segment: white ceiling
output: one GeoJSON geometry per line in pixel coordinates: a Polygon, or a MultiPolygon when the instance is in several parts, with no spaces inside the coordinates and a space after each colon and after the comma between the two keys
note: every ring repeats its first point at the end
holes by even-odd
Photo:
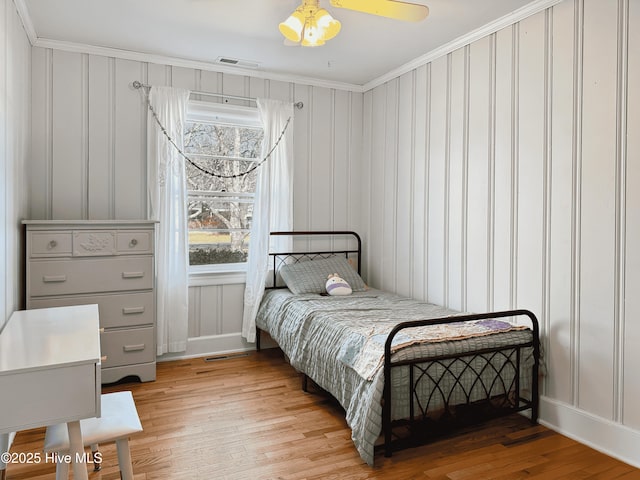
{"type": "Polygon", "coordinates": [[[260,71],[355,85],[364,85],[475,30],[522,9],[545,2],[541,0],[408,0],[429,6],[430,14],[425,21],[416,23],[404,22],[331,7],[328,0],[320,1],[342,24],[341,33],[321,47],[309,48],[285,46],[277,26],[302,2],[295,0],[16,0],[34,44],[45,46],[61,42],[78,48],[82,46],[100,47],[208,63],[215,62],[218,57],[228,57],[258,63],[260,71]]]}

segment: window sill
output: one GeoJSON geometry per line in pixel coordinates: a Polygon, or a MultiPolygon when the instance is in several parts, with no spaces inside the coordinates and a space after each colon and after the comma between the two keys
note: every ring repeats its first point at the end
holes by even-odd
{"type": "Polygon", "coordinates": [[[230,284],[242,284],[246,283],[246,263],[240,264],[212,265],[192,266],[189,270],[189,287],[206,286],[230,284]]]}

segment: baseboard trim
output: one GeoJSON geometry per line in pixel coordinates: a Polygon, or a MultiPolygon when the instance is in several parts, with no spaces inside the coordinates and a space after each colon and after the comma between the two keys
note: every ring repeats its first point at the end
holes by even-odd
{"type": "MultiPolygon", "coordinates": [[[[247,342],[238,331],[238,333],[205,336],[190,338],[187,341],[187,349],[185,352],[167,353],[157,357],[157,362],[187,359],[200,357],[222,355],[250,351],[255,350],[255,344],[247,342]]],[[[261,348],[269,348],[276,346],[275,343],[263,338],[261,348]]]]}
{"type": "Polygon", "coordinates": [[[640,432],[624,425],[601,418],[564,403],[543,396],[540,400],[540,423],[549,428],[590,447],[635,467],[640,469],[640,451],[638,447],[640,443],[640,432]]]}
{"type": "Polygon", "coordinates": [[[206,336],[190,338],[187,341],[187,349],[185,352],[167,353],[157,357],[157,362],[194,358],[213,355],[217,355],[255,350],[255,344],[249,343],[242,337],[240,332],[236,333],[206,336]]]}

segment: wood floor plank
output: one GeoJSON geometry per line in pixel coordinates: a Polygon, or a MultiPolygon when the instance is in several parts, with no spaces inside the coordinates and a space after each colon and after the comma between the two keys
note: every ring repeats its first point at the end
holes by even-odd
{"type": "MultiPolygon", "coordinates": [[[[640,480],[640,470],[591,449],[540,425],[532,425],[520,415],[514,415],[461,430],[423,446],[397,452],[389,459],[377,453],[375,467],[369,467],[360,458],[352,443],[344,412],[334,399],[316,388],[305,394],[300,387],[300,377],[287,363],[278,349],[207,362],[204,358],[158,363],[157,381],[148,383],[123,383],[102,388],[104,392],[131,390],[145,431],[132,437],[130,442],[136,480],[186,479],[191,480],[364,480],[424,480],[611,479],[640,480]]],[[[42,463],[37,465],[12,464],[7,468],[8,480],[55,480],[55,464],[42,463]]],[[[12,452],[41,452],[45,429],[35,429],[18,433],[12,452]]],[[[102,472],[90,472],[90,480],[117,480],[119,476],[115,446],[105,445],[101,447],[104,459],[102,472]]]]}

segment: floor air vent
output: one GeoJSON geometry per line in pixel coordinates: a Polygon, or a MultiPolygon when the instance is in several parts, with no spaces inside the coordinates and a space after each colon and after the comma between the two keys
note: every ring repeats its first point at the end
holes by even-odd
{"type": "Polygon", "coordinates": [[[207,357],[203,360],[206,362],[211,362],[230,359],[245,357],[246,357],[250,354],[248,353],[239,353],[235,354],[231,354],[223,355],[212,357],[207,357]]]}

